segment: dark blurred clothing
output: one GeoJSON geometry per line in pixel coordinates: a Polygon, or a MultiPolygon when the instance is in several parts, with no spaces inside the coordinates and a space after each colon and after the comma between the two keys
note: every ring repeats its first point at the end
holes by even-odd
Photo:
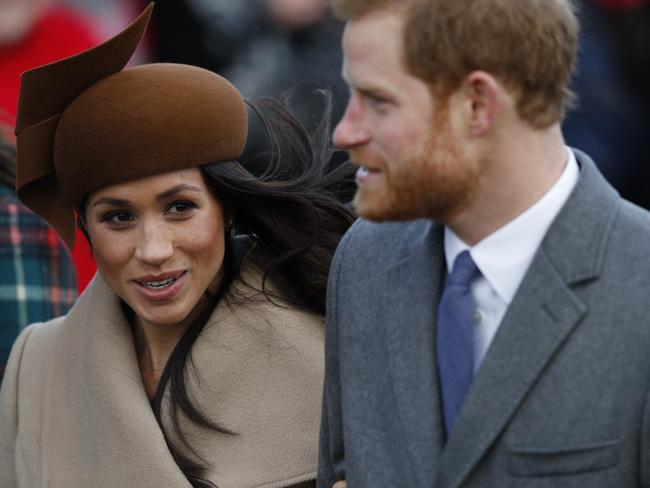
{"type": "Polygon", "coordinates": [[[617,0],[582,0],[581,5],[581,18],[582,30],[577,72],[572,87],[578,96],[578,107],[567,116],[562,128],[568,144],[584,150],[593,156],[602,172],[624,197],[649,208],[650,170],[648,166],[650,155],[650,104],[643,76],[642,58],[644,50],[637,35],[641,28],[642,13],[647,11],[647,0],[633,2],[617,0]]]}
{"type": "Polygon", "coordinates": [[[333,19],[326,19],[319,23],[299,30],[288,31],[270,24],[264,33],[250,37],[249,41],[240,48],[239,54],[232,64],[224,68],[224,74],[249,98],[290,96],[293,110],[302,123],[311,128],[317,120],[322,110],[320,97],[316,96],[317,90],[325,88],[332,92],[333,112],[333,121],[338,121],[341,117],[349,94],[341,76],[342,54],[340,47],[342,25],[333,19]]]}
{"type": "Polygon", "coordinates": [[[12,189],[4,185],[0,185],[0,378],[2,377],[10,349],[19,333],[29,324],[47,320],[65,314],[73,304],[77,296],[77,286],[74,268],[70,257],[58,234],[39,217],[18,201],[12,189]]]}
{"type": "Polygon", "coordinates": [[[636,9],[648,4],[648,0],[595,0],[595,3],[607,8],[623,10],[628,9],[636,9]]]}

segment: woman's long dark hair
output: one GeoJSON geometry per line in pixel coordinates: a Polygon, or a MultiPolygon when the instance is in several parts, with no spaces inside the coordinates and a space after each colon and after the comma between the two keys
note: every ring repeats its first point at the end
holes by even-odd
{"type": "Polygon", "coordinates": [[[11,144],[6,140],[4,138],[2,132],[3,127],[0,123],[0,183],[4,184],[13,188],[15,187],[16,167],[16,151],[15,146],[11,144]]]}
{"type": "MultiPolygon", "coordinates": [[[[304,309],[324,316],[326,286],[331,259],[340,238],[353,221],[353,215],[342,202],[342,196],[351,194],[353,168],[349,163],[332,165],[334,152],[330,140],[330,96],[324,93],[325,111],[316,130],[310,134],[290,113],[283,104],[269,100],[260,100],[257,107],[250,104],[253,116],[258,116],[266,136],[267,149],[248,162],[222,162],[200,168],[205,180],[223,206],[225,218],[232,223],[227,230],[222,284],[214,301],[227,300],[231,284],[238,279],[242,260],[251,259],[263,271],[262,292],[271,300],[279,297],[266,290],[267,277],[272,279],[283,300],[304,309]],[[247,164],[256,169],[255,176],[245,168],[247,164]]],[[[186,386],[187,366],[192,364],[191,352],[192,346],[203,330],[213,310],[209,310],[188,328],[174,349],[164,369],[152,402],[153,410],[173,457],[194,488],[208,488],[216,486],[205,478],[208,467],[182,432],[179,419],[181,413],[196,425],[226,435],[236,435],[205,414],[189,397],[186,386]],[[168,408],[173,431],[182,446],[175,445],[162,422],[163,397],[168,408]]]]}

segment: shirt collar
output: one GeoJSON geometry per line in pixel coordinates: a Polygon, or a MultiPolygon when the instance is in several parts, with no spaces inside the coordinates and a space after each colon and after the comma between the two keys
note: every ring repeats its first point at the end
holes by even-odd
{"type": "Polygon", "coordinates": [[[568,199],[579,178],[579,168],[574,152],[567,148],[568,160],[561,176],[545,195],[516,218],[471,247],[464,242],[450,229],[445,226],[444,246],[447,269],[451,270],[456,257],[464,250],[469,249],[471,256],[484,277],[502,300],[507,304],[511,302],[532,260],[548,229],[564,204],[568,199]]]}

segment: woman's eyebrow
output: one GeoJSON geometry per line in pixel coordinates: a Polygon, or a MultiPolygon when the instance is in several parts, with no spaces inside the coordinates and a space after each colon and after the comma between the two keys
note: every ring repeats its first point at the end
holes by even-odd
{"type": "Polygon", "coordinates": [[[183,191],[189,191],[197,193],[202,193],[201,189],[195,186],[188,184],[179,184],[163,192],[156,195],[156,200],[164,200],[174,195],[183,191]]]}
{"type": "Polygon", "coordinates": [[[93,208],[101,204],[105,204],[115,206],[128,207],[132,204],[127,200],[108,197],[103,197],[95,201],[92,206],[93,208]]]}
{"type": "MultiPolygon", "coordinates": [[[[196,186],[188,184],[180,184],[156,195],[156,201],[164,200],[183,191],[189,191],[197,193],[202,193],[202,190],[196,186]]],[[[93,203],[92,207],[95,207],[101,204],[105,204],[109,205],[127,207],[131,206],[131,202],[128,200],[110,197],[102,197],[93,203]]]]}

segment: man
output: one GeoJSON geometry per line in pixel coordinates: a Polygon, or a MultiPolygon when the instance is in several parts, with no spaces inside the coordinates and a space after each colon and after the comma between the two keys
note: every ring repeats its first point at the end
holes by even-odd
{"type": "Polygon", "coordinates": [[[566,148],[559,126],[572,97],[567,88],[574,66],[578,27],[569,0],[333,0],[337,14],[347,19],[343,42],[345,56],[344,75],[352,91],[348,107],[333,136],[358,164],[356,206],[361,218],[342,240],[333,263],[329,286],[325,387],[318,486],[361,488],[650,487],[650,258],[650,218],[648,213],[621,199],[603,178],[587,155],[566,148]]]}

